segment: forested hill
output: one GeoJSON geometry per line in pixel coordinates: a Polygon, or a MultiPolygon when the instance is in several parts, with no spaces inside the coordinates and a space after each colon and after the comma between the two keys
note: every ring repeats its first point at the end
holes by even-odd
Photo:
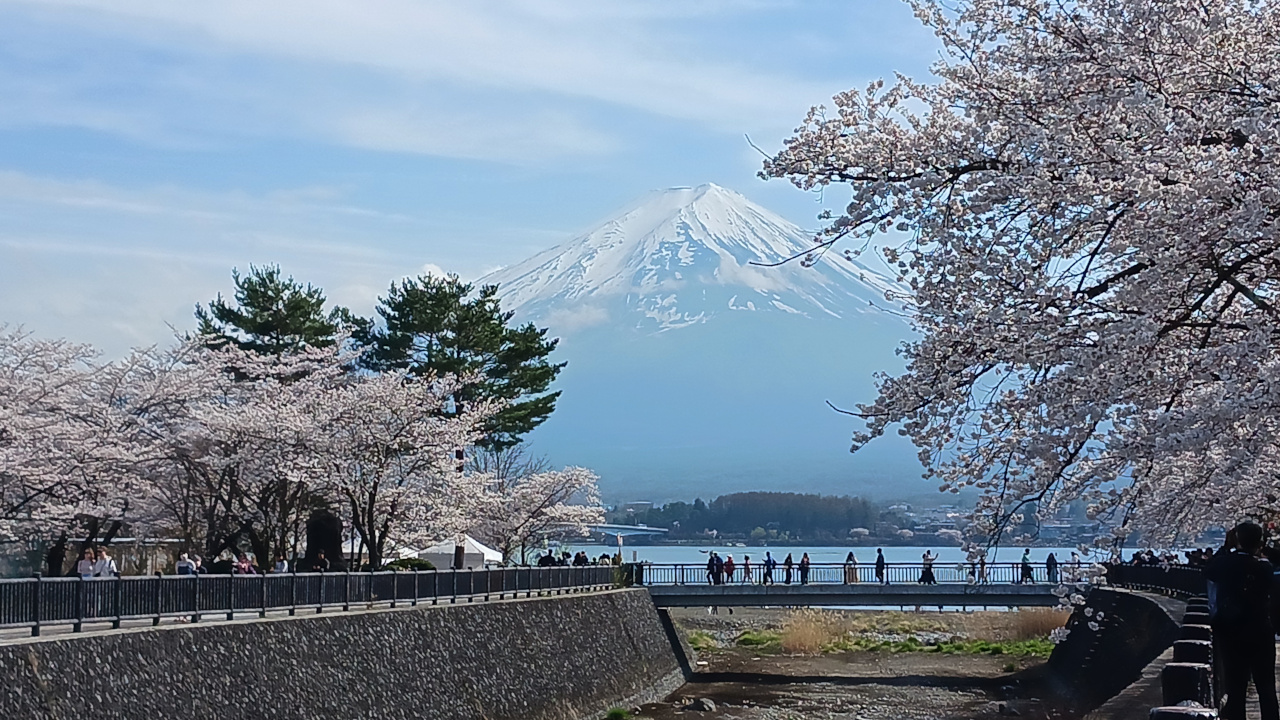
{"type": "Polygon", "coordinates": [[[874,528],[881,515],[873,504],[863,498],[780,492],[745,492],[719,496],[708,503],[699,498],[692,503],[674,502],[658,507],[633,511],[623,508],[611,513],[611,521],[667,528],[671,539],[703,538],[709,535],[758,541],[769,540],[803,539],[812,541],[848,539],[851,530],[874,528]]]}

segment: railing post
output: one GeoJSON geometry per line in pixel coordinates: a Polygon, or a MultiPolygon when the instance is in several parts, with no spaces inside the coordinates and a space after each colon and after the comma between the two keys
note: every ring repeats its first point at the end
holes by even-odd
{"type": "Polygon", "coordinates": [[[192,610],[191,623],[198,623],[200,619],[200,587],[201,585],[199,573],[193,573],[192,578],[192,610]]]}
{"type": "Polygon", "coordinates": [[[325,585],[324,580],[324,574],[322,570],[318,575],[318,594],[316,610],[316,614],[322,613],[325,599],[324,596],[324,589],[325,585]]]}
{"type": "Polygon", "coordinates": [[[297,583],[298,579],[295,562],[295,568],[291,574],[290,593],[290,603],[288,613],[289,616],[293,616],[296,614],[297,600],[297,583]]]}
{"type": "Polygon", "coordinates": [[[344,574],[344,592],[343,611],[345,612],[350,610],[351,581],[351,573],[348,567],[344,574]]]}
{"type": "Polygon", "coordinates": [[[236,576],[233,571],[227,578],[227,592],[226,597],[227,605],[226,620],[231,622],[234,618],[234,593],[235,589],[234,584],[236,576]]]}
{"type": "Polygon", "coordinates": [[[112,624],[112,629],[119,629],[121,626],[122,604],[122,576],[118,571],[115,575],[114,594],[114,618],[112,624]]]}
{"type": "Polygon", "coordinates": [[[157,626],[160,624],[162,611],[162,594],[163,576],[160,571],[157,571],[151,580],[155,585],[155,591],[153,595],[155,610],[155,616],[153,619],[153,626],[157,626]]]}
{"type": "Polygon", "coordinates": [[[398,578],[399,574],[398,571],[393,570],[392,575],[392,594],[390,607],[394,610],[397,606],[398,596],[398,578]]]}
{"type": "Polygon", "coordinates": [[[40,572],[33,573],[34,581],[32,595],[32,614],[33,618],[32,637],[40,637],[41,629],[40,623],[41,617],[42,587],[42,580],[40,572]]]}
{"type": "Polygon", "coordinates": [[[267,614],[267,575],[264,571],[260,576],[261,580],[260,587],[260,597],[261,603],[260,614],[260,618],[265,618],[267,614]]]}
{"type": "Polygon", "coordinates": [[[419,570],[415,568],[413,571],[413,577],[414,581],[413,586],[413,597],[411,602],[411,606],[416,607],[418,603],[419,595],[419,570]]]}
{"type": "Polygon", "coordinates": [[[84,589],[85,577],[80,574],[76,589],[76,621],[73,625],[73,632],[81,632],[83,622],[85,607],[85,596],[84,589]]]}

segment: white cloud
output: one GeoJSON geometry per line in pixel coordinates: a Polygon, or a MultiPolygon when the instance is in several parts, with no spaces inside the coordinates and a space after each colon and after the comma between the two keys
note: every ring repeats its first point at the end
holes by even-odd
{"type": "Polygon", "coordinates": [[[545,317],[545,325],[555,333],[569,334],[608,322],[609,314],[604,308],[590,305],[583,305],[576,307],[567,307],[554,309],[545,317]]]}

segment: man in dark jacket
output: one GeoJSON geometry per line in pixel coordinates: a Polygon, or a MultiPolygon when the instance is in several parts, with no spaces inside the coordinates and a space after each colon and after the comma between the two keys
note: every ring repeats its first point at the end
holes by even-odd
{"type": "Polygon", "coordinates": [[[1221,716],[1224,720],[1245,720],[1245,694],[1251,677],[1258,694],[1262,720],[1280,720],[1275,681],[1275,641],[1269,610],[1272,573],[1272,563],[1258,557],[1263,545],[1263,528],[1255,523],[1245,522],[1235,527],[1235,546],[1225,548],[1210,560],[1203,573],[1210,586],[1210,622],[1213,627],[1216,650],[1221,656],[1227,700],[1221,716]]]}

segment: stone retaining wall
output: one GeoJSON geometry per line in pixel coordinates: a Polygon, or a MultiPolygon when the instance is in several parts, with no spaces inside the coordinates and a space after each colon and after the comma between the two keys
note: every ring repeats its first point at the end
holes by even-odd
{"type": "Polygon", "coordinates": [[[1179,627],[1177,620],[1185,603],[1162,596],[1120,589],[1096,588],[1090,591],[1084,606],[1076,608],[1067,624],[1071,632],[1065,640],[1056,646],[1048,662],[1049,670],[1061,696],[1081,711],[1092,710],[1119,693],[1142,676],[1143,669],[1178,639],[1179,627]],[[1096,630],[1090,628],[1090,622],[1098,625],[1096,630]]]}
{"type": "Polygon", "coordinates": [[[567,720],[599,717],[610,708],[657,700],[679,686],[684,679],[651,599],[643,589],[509,601],[183,626],[61,637],[0,646],[0,717],[41,719],[104,718],[163,720],[183,718],[385,720],[418,718],[433,720],[567,720]]]}

